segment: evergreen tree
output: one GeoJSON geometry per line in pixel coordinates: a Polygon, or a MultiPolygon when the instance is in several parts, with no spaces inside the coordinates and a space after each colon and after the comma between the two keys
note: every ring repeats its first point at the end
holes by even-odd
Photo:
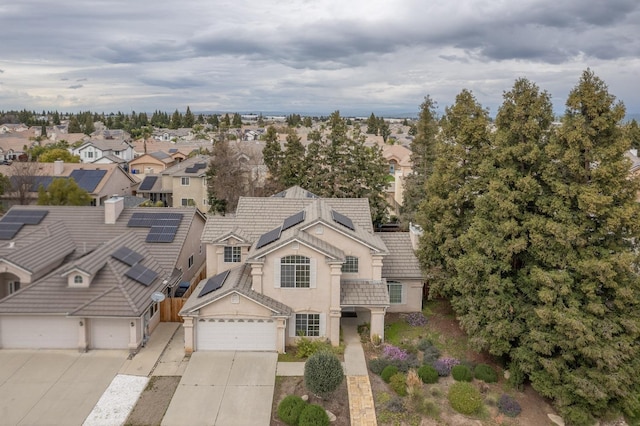
{"type": "Polygon", "coordinates": [[[186,112],[182,120],[182,126],[187,128],[191,128],[194,126],[195,122],[195,118],[192,112],[191,111],[189,106],[187,106],[186,112]]]}
{"type": "Polygon", "coordinates": [[[383,141],[386,143],[388,139],[391,134],[391,132],[389,124],[385,121],[383,117],[379,117],[377,126],[378,130],[378,135],[382,136],[383,137],[383,141]]]}
{"type": "Polygon", "coordinates": [[[68,133],[82,133],[82,128],[81,130],[80,125],[76,116],[72,115],[69,120],[68,127],[68,133]]]}
{"type": "Polygon", "coordinates": [[[637,121],[634,119],[627,123],[624,128],[627,138],[630,140],[631,148],[636,149],[636,150],[640,149],[640,128],[637,121]]]}
{"type": "Polygon", "coordinates": [[[243,194],[244,185],[246,178],[244,172],[235,152],[227,140],[223,140],[217,142],[213,147],[211,159],[207,173],[207,186],[210,209],[211,213],[225,214],[230,211],[235,211],[239,197],[243,194]]]}
{"type": "Polygon", "coordinates": [[[232,127],[237,128],[241,128],[242,126],[242,119],[240,114],[238,113],[234,113],[233,115],[232,124],[231,122],[232,127]]]}
{"type": "Polygon", "coordinates": [[[217,129],[219,125],[219,121],[218,116],[217,114],[213,114],[212,117],[211,115],[207,121],[213,128],[214,130],[217,129]]]}
{"type": "Polygon", "coordinates": [[[91,198],[87,191],[79,187],[73,178],[55,178],[46,189],[41,184],[38,190],[38,196],[37,205],[68,206],[86,206],[90,204],[91,198]]]}
{"type": "Polygon", "coordinates": [[[280,170],[283,155],[276,128],[273,126],[269,126],[263,138],[265,142],[265,146],[263,149],[263,156],[264,162],[268,169],[271,176],[275,178],[275,180],[279,180],[280,170]]]}
{"type": "Polygon", "coordinates": [[[374,114],[373,111],[370,116],[367,120],[367,129],[366,133],[368,134],[377,135],[378,133],[378,124],[379,124],[378,120],[374,114]]]}
{"type": "Polygon", "coordinates": [[[170,123],[169,128],[172,129],[177,129],[181,127],[182,125],[182,116],[178,110],[176,109],[173,114],[170,123]]]}
{"type": "Polygon", "coordinates": [[[293,186],[303,184],[303,178],[306,174],[304,169],[305,161],[305,149],[301,142],[301,138],[296,133],[294,129],[289,129],[287,136],[284,151],[282,155],[282,159],[279,174],[279,180],[283,188],[287,188],[293,186]]]}
{"type": "Polygon", "coordinates": [[[93,117],[89,114],[87,114],[84,121],[83,132],[84,133],[88,135],[91,135],[91,133],[95,132],[95,128],[93,120],[93,117]]]}

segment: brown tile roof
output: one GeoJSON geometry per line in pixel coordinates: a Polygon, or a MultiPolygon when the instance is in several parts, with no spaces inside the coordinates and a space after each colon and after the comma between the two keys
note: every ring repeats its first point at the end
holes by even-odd
{"type": "Polygon", "coordinates": [[[389,251],[389,255],[385,256],[381,275],[387,279],[422,279],[423,277],[419,262],[413,250],[409,232],[381,232],[375,234],[383,240],[389,251]]]}

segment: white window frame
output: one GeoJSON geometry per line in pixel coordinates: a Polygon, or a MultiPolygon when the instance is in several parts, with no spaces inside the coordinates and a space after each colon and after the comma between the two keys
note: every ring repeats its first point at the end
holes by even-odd
{"type": "Polygon", "coordinates": [[[194,264],[194,255],[192,254],[188,259],[188,269],[191,269],[194,264]]]}
{"type": "Polygon", "coordinates": [[[321,324],[321,314],[317,313],[296,313],[294,319],[294,332],[296,336],[315,337],[319,337],[322,335],[321,324]]]}
{"type": "Polygon", "coordinates": [[[19,280],[14,280],[16,281],[9,281],[8,284],[8,290],[9,294],[11,294],[16,292],[21,289],[21,284],[19,280]]]}
{"type": "Polygon", "coordinates": [[[358,273],[359,271],[359,258],[355,256],[346,256],[345,261],[342,266],[341,271],[344,273],[358,273]]]}
{"type": "Polygon", "coordinates": [[[190,177],[181,177],[181,186],[190,186],[190,177]]]}
{"type": "Polygon", "coordinates": [[[223,259],[224,263],[237,263],[241,262],[241,246],[225,246],[224,249],[223,259]]]}
{"type": "Polygon", "coordinates": [[[387,288],[389,295],[390,304],[404,304],[404,287],[401,282],[393,281],[387,281],[387,288]],[[392,299],[392,290],[391,292],[392,286],[396,292],[398,288],[400,292],[399,297],[400,297],[400,301],[394,301],[397,294],[394,294],[394,299],[392,299]]]}
{"type": "Polygon", "coordinates": [[[189,200],[193,200],[195,206],[195,200],[194,200],[191,198],[181,198],[181,206],[184,207],[190,207],[189,202],[189,200]]]}
{"type": "Polygon", "coordinates": [[[297,255],[292,255],[281,258],[280,260],[280,288],[311,288],[311,274],[311,259],[305,256],[297,255]]]}

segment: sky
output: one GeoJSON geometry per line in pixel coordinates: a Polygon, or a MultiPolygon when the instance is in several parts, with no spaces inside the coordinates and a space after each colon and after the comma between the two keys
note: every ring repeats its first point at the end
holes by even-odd
{"type": "Polygon", "coordinates": [[[425,95],[435,100],[441,113],[462,89],[469,89],[493,116],[502,102],[502,96],[518,78],[527,78],[551,94],[556,112],[563,112],[565,99],[588,67],[609,86],[609,91],[626,105],[628,114],[640,113],[640,0],[270,0],[63,0],[23,0],[0,2],[0,110],[124,112],[183,111],[212,112],[328,114],[338,109],[342,115],[384,115],[417,114],[425,95]]]}

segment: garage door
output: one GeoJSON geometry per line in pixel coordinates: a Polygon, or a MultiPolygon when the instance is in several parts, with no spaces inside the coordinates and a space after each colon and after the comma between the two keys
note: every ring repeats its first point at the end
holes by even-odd
{"type": "Polygon", "coordinates": [[[254,319],[212,319],[206,320],[200,319],[197,324],[197,346],[196,350],[229,350],[252,351],[276,351],[276,324],[274,320],[254,319]]]}
{"type": "Polygon", "coordinates": [[[4,348],[29,349],[67,349],[78,348],[79,336],[79,329],[78,320],[64,317],[54,316],[4,316],[0,318],[0,347],[4,348]]]}
{"type": "Polygon", "coordinates": [[[112,319],[90,319],[90,347],[96,349],[124,349],[128,348],[130,333],[130,320],[112,319]]]}

